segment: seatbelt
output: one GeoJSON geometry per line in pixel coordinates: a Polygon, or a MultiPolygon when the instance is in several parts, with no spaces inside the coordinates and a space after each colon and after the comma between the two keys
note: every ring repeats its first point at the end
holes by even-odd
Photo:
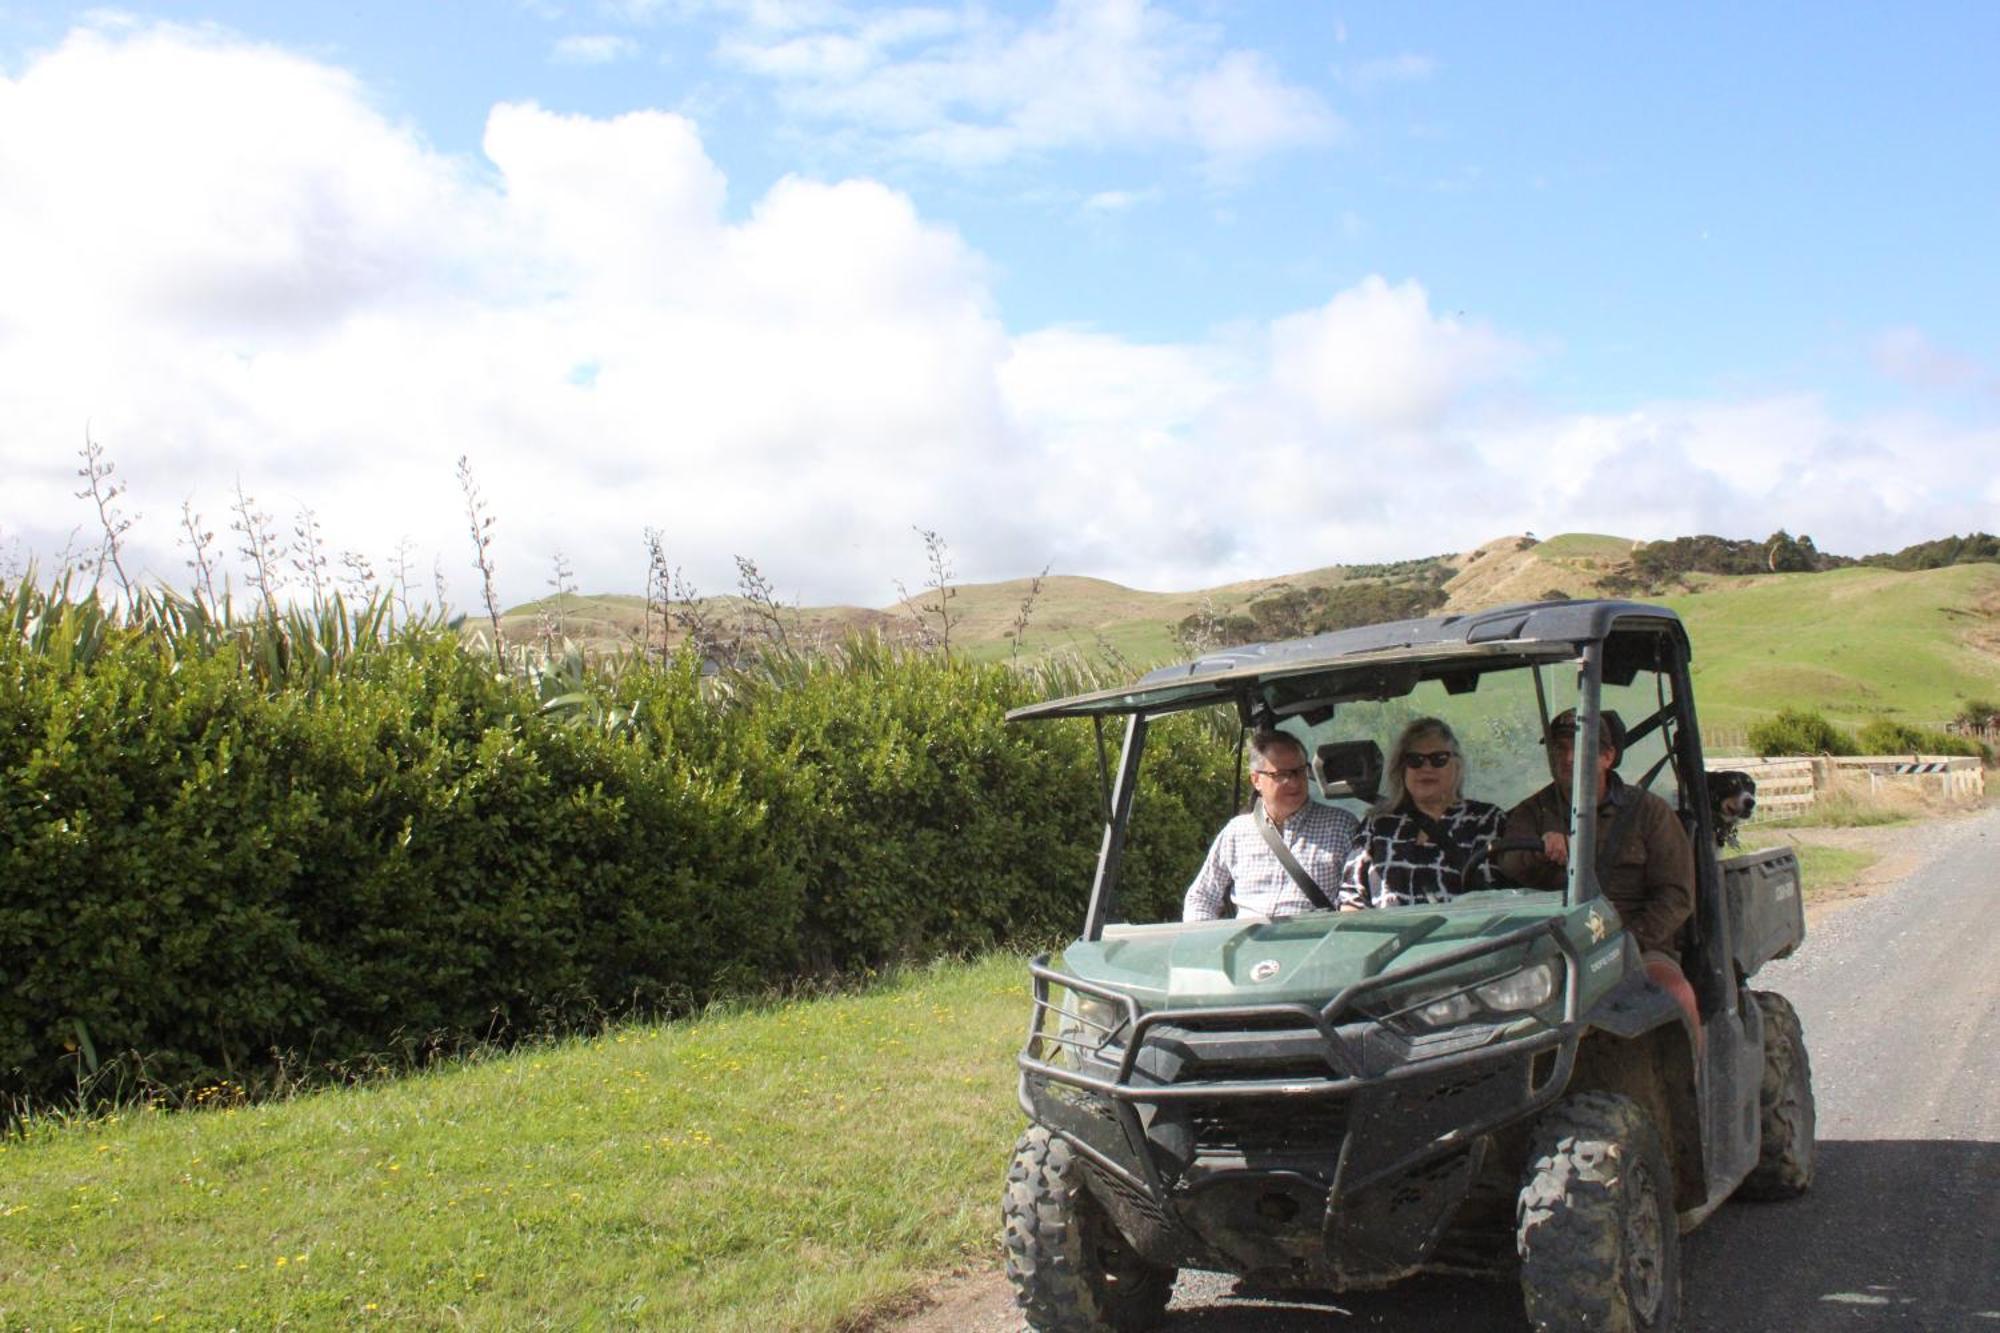
{"type": "Polygon", "coordinates": [[[1282,836],[1270,821],[1261,800],[1256,805],[1253,819],[1263,839],[1300,890],[1318,910],[1334,910],[1334,906],[1317,883],[1305,870],[1283,841],[1282,836]]]}

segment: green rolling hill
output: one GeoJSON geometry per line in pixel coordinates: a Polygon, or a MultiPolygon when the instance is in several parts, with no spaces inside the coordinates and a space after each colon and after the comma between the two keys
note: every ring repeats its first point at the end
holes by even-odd
{"type": "Polygon", "coordinates": [[[1697,590],[1660,599],[1682,615],[1695,646],[1694,669],[1705,727],[1742,727],[1785,706],[1812,708],[1845,725],[1881,716],[1931,727],[1954,715],[1966,698],[2000,698],[2000,566],[1979,563],[1913,573],[1860,567],[1818,573],[1706,579],[1697,590]]]}
{"type": "MultiPolygon", "coordinates": [[[[1690,628],[1705,729],[1735,732],[1783,707],[1811,708],[1848,727],[1880,716],[1931,727],[1954,715],[1968,698],[2000,699],[2000,564],[1968,564],[1916,573],[1858,566],[1825,572],[1744,576],[1687,575],[1667,594],[1639,596],[1674,607],[1690,628]]],[[[1355,582],[1379,582],[1380,567],[1329,567],[1189,592],[1151,592],[1081,575],[1044,577],[1018,644],[1013,631],[1031,580],[959,586],[950,601],[953,649],[979,659],[1073,654],[1142,668],[1186,656],[1175,629],[1191,613],[1242,614],[1256,601],[1292,590],[1332,589],[1355,582]]],[[[1437,562],[1447,612],[1464,612],[1509,602],[1598,595],[1628,567],[1633,541],[1603,534],[1565,534],[1543,541],[1509,536],[1437,562]]],[[[626,594],[545,599],[505,613],[503,631],[510,642],[533,643],[560,610],[564,637],[594,653],[630,651],[643,642],[644,599],[626,594]]],[[[882,608],[802,607],[783,611],[788,633],[803,642],[861,629],[914,638],[914,610],[901,604],[882,608]]],[[[743,614],[738,598],[713,598],[702,605],[710,619],[726,621],[743,614]]]]}

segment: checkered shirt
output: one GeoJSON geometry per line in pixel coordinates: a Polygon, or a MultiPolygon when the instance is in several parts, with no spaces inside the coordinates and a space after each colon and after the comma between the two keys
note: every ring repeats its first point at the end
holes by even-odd
{"type": "MultiPolygon", "coordinates": [[[[1343,865],[1338,906],[1345,908],[1401,906],[1413,903],[1446,901],[1463,890],[1491,888],[1496,880],[1490,858],[1475,868],[1473,884],[1461,885],[1459,868],[1446,859],[1445,848],[1425,837],[1407,804],[1395,811],[1369,817],[1343,865]]],[[[1451,861],[1461,862],[1479,844],[1502,835],[1507,815],[1497,806],[1466,799],[1448,807],[1438,820],[1456,851],[1451,861]]]]}
{"type": "MultiPolygon", "coordinates": [[[[1216,837],[1184,900],[1184,920],[1218,919],[1232,899],[1239,915],[1278,916],[1318,910],[1299,888],[1263,838],[1251,813],[1233,817],[1216,837]]],[[[1343,809],[1310,801],[1277,828],[1283,843],[1332,902],[1335,898],[1342,863],[1360,825],[1355,817],[1343,809]]]]}

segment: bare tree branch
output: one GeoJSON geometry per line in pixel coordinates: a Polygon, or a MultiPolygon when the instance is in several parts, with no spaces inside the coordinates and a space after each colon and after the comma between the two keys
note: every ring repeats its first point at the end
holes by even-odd
{"type": "Polygon", "coordinates": [[[105,456],[103,448],[86,432],[84,445],[78,452],[84,463],[75,473],[86,481],[85,488],[75,493],[76,497],[90,499],[94,503],[102,535],[99,553],[94,562],[94,574],[101,575],[102,568],[108,562],[117,576],[121,590],[129,601],[132,584],[122,564],[122,541],[139,515],[125,516],[117,509],[116,502],[126,491],[123,483],[113,481],[116,465],[105,456]]]}
{"type": "Polygon", "coordinates": [[[469,527],[475,550],[475,564],[481,575],[483,595],[493,634],[493,648],[496,664],[504,667],[505,660],[501,632],[500,616],[494,584],[494,568],[491,556],[491,532],[495,523],[476,483],[467,455],[461,455],[456,467],[457,476],[465,497],[469,527]]]}

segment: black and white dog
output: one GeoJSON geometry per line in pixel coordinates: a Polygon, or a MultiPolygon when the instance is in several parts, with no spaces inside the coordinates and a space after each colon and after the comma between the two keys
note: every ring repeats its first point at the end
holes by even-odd
{"type": "Polygon", "coordinates": [[[1751,818],[1756,806],[1756,783],[1747,773],[1734,770],[1706,772],[1706,782],[1714,817],[1714,830],[1717,847],[1739,846],[1737,828],[1740,823],[1751,818]]]}

